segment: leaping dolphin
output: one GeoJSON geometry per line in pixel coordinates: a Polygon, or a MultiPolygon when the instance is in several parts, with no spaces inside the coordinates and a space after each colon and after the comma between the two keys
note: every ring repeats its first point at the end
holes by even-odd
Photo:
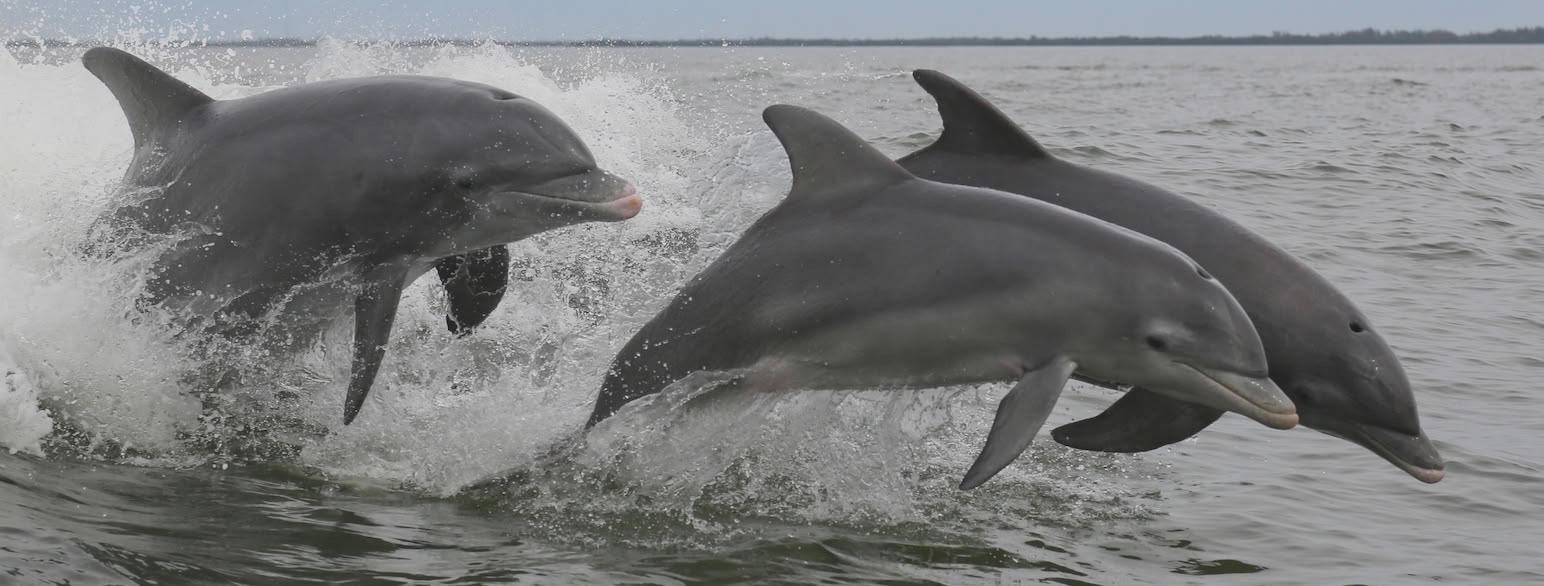
{"type": "Polygon", "coordinates": [[[304,338],[353,307],[355,322],[350,383],[344,410],[345,425],[358,415],[380,366],[403,288],[435,266],[451,301],[448,327],[459,334],[481,322],[497,306],[507,282],[508,254],[503,245],[547,230],[588,221],[620,221],[638,214],[642,202],[631,184],[599,168],[586,145],[555,115],[531,100],[491,86],[451,79],[416,76],[381,76],[310,83],[233,100],[215,100],[127,52],[99,46],[84,53],[83,65],[106,85],[125,111],[136,148],[124,182],[150,194],[123,206],[101,219],[112,230],[178,239],[154,264],[144,300],[190,317],[212,331],[236,335],[260,319],[279,315],[284,326],[304,338]],[[319,292],[322,302],[299,306],[294,295],[319,292]]]}
{"type": "Polygon", "coordinates": [[[917,178],[836,122],[807,109],[779,104],[765,109],[763,118],[787,151],[794,179],[789,194],[695,278],[620,350],[605,378],[587,426],[602,421],[630,401],[649,395],[696,371],[742,371],[741,390],[910,388],[1006,381],[1017,383],[1001,401],[985,446],[959,486],[968,490],[988,480],[1027,448],[1073,373],[1157,389],[1169,396],[1241,413],[1277,429],[1297,424],[1293,406],[1268,378],[1264,353],[1252,324],[1227,290],[1181,252],[1140,234],[1049,204],[998,191],[938,183],[917,178]]]}
{"type": "MultiPolygon", "coordinates": [[[[937,181],[995,189],[1023,195],[1117,224],[1168,243],[1201,263],[1236,297],[1259,332],[1268,359],[1270,376],[1292,400],[1304,426],[1360,444],[1421,481],[1433,483],[1443,478],[1443,461],[1421,428],[1411,387],[1399,360],[1365,315],[1339,290],[1301,261],[1251,231],[1204,206],[1151,184],[1058,159],[986,99],[956,80],[936,71],[916,70],[913,77],[937,102],[944,129],[935,143],[897,161],[917,176],[937,181]]],[[[1189,403],[1139,388],[1126,393],[1101,415],[1053,429],[1053,438],[1069,447],[1114,452],[1146,451],[1191,437],[1222,416],[1222,409],[1189,403]]]]}

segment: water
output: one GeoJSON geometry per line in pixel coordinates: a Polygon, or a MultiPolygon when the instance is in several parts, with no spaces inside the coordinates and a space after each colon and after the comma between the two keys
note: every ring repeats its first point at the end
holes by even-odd
{"type": "MultiPolygon", "coordinates": [[[[423,73],[486,82],[535,98],[572,124],[606,168],[634,181],[647,198],[643,214],[625,223],[572,227],[515,245],[515,286],[484,330],[459,341],[443,330],[444,301],[428,278],[409,289],[372,402],[352,427],[337,420],[347,378],[346,329],[298,356],[235,355],[242,377],[233,392],[202,398],[184,344],[130,313],[131,267],[84,260],[70,252],[115,192],[132,144],[118,105],[69,50],[0,52],[0,372],[0,583],[372,582],[687,583],[1395,583],[1425,581],[1518,583],[1542,580],[1544,407],[1535,396],[1544,353],[1544,165],[1544,47],[711,49],[543,50],[326,45],[302,49],[133,48],[219,99],[306,81],[382,73],[423,73]],[[579,445],[567,441],[582,423],[612,353],[684,283],[787,191],[787,161],[758,114],[770,103],[804,104],[839,119],[895,157],[928,143],[939,127],[932,101],[908,76],[917,67],[938,68],[986,93],[1061,157],[1153,181],[1214,206],[1303,258],[1358,301],[1402,357],[1416,388],[1426,428],[1448,461],[1446,481],[1424,486],[1359,447],[1302,428],[1280,433],[1232,416],[1192,440],[1140,456],[1073,452],[1042,436],[1029,454],[976,492],[953,489],[983,439],[1003,384],[905,393],[808,393],[727,400],[702,408],[678,408],[712,376],[625,411],[579,445]],[[509,471],[507,483],[466,487],[509,471]]],[[[1116,395],[1079,384],[1063,398],[1050,426],[1093,414],[1116,395]]]]}

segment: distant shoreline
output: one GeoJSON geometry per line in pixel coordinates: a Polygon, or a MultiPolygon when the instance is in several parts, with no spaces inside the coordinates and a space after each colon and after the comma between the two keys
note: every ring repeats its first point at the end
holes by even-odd
{"type": "MultiPolygon", "coordinates": [[[[432,39],[385,41],[344,41],[349,42],[383,42],[400,46],[474,46],[491,42],[503,46],[528,47],[620,48],[633,47],[973,47],[1058,46],[1304,46],[1327,45],[1440,45],[1481,44],[1544,44],[1544,26],[1473,33],[1455,33],[1443,30],[1383,31],[1372,29],[1322,34],[1274,33],[1270,35],[1235,36],[1157,37],[1114,36],[1106,37],[956,37],[876,39],[782,38],[647,40],[607,39],[571,41],[553,40],[522,41],[453,39],[432,39]]],[[[320,41],[294,38],[268,38],[247,40],[207,40],[177,41],[178,45],[208,47],[313,47],[320,41]]],[[[7,47],[72,47],[105,44],[99,41],[12,39],[5,42],[7,47]]]]}

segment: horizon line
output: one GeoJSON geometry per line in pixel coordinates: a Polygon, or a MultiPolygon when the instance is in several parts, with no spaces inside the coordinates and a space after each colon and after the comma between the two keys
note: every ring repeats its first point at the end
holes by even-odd
{"type": "MultiPolygon", "coordinates": [[[[1428,44],[1544,44],[1544,26],[1493,29],[1487,32],[1454,33],[1443,29],[1387,30],[1368,28],[1329,33],[1300,34],[1276,31],[1270,34],[1238,35],[1211,34],[1185,37],[1116,35],[1111,36],[1057,37],[946,36],[936,37],[851,38],[762,37],[675,39],[640,39],[606,38],[578,40],[520,40],[429,37],[414,39],[346,39],[322,35],[309,39],[297,37],[274,37],[235,39],[201,39],[145,41],[152,44],[219,47],[311,47],[325,40],[359,43],[384,43],[411,46],[434,45],[470,45],[493,44],[506,46],[553,47],[812,47],[865,46],[873,47],[936,46],[1135,46],[1168,45],[1352,45],[1385,44],[1415,45],[1428,44]]],[[[41,39],[33,38],[10,38],[3,43],[8,47],[64,47],[112,44],[104,40],[85,41],[73,39],[41,39]]]]}

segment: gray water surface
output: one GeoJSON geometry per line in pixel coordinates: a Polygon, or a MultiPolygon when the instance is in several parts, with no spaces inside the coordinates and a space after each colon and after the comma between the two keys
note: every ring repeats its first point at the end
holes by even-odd
{"type": "MultiPolygon", "coordinates": [[[[0,583],[502,583],[1281,583],[1544,582],[1544,407],[1538,398],[1544,348],[1544,47],[625,49],[407,48],[329,44],[307,49],[143,49],[144,55],[221,99],[303,81],[380,73],[428,73],[488,82],[537,99],[573,124],[604,166],[635,181],[647,200],[642,216],[621,224],[576,227],[516,244],[515,287],[485,329],[462,341],[442,331],[443,301],[427,282],[409,290],[377,391],[360,422],[345,429],[336,419],[347,377],[346,332],[299,357],[239,356],[240,389],[211,400],[189,387],[183,346],[128,316],[127,267],[94,265],[65,253],[112,197],[130,152],[129,132],[109,94],[75,62],[79,51],[0,56],[0,113],[16,125],[0,141],[0,270],[11,277],[0,288],[0,473],[0,583]],[[1278,432],[1230,415],[1194,439],[1143,455],[1114,455],[1069,451],[1042,435],[1025,457],[975,492],[953,488],[975,454],[1005,384],[915,392],[803,393],[680,409],[690,389],[626,410],[576,451],[569,447],[614,351],[690,277],[787,191],[787,160],[759,119],[763,106],[791,102],[827,113],[896,157],[929,143],[939,128],[932,100],[909,78],[913,68],[938,68],[986,94],[1053,152],[1070,160],[1151,181],[1211,205],[1299,256],[1357,301],[1405,362],[1426,429],[1448,462],[1445,481],[1424,486],[1360,447],[1303,428],[1278,432]],[[495,488],[463,489],[488,476],[508,478],[495,488]]],[[[1050,427],[1095,413],[1117,395],[1078,383],[1062,399],[1050,427]]]]}

